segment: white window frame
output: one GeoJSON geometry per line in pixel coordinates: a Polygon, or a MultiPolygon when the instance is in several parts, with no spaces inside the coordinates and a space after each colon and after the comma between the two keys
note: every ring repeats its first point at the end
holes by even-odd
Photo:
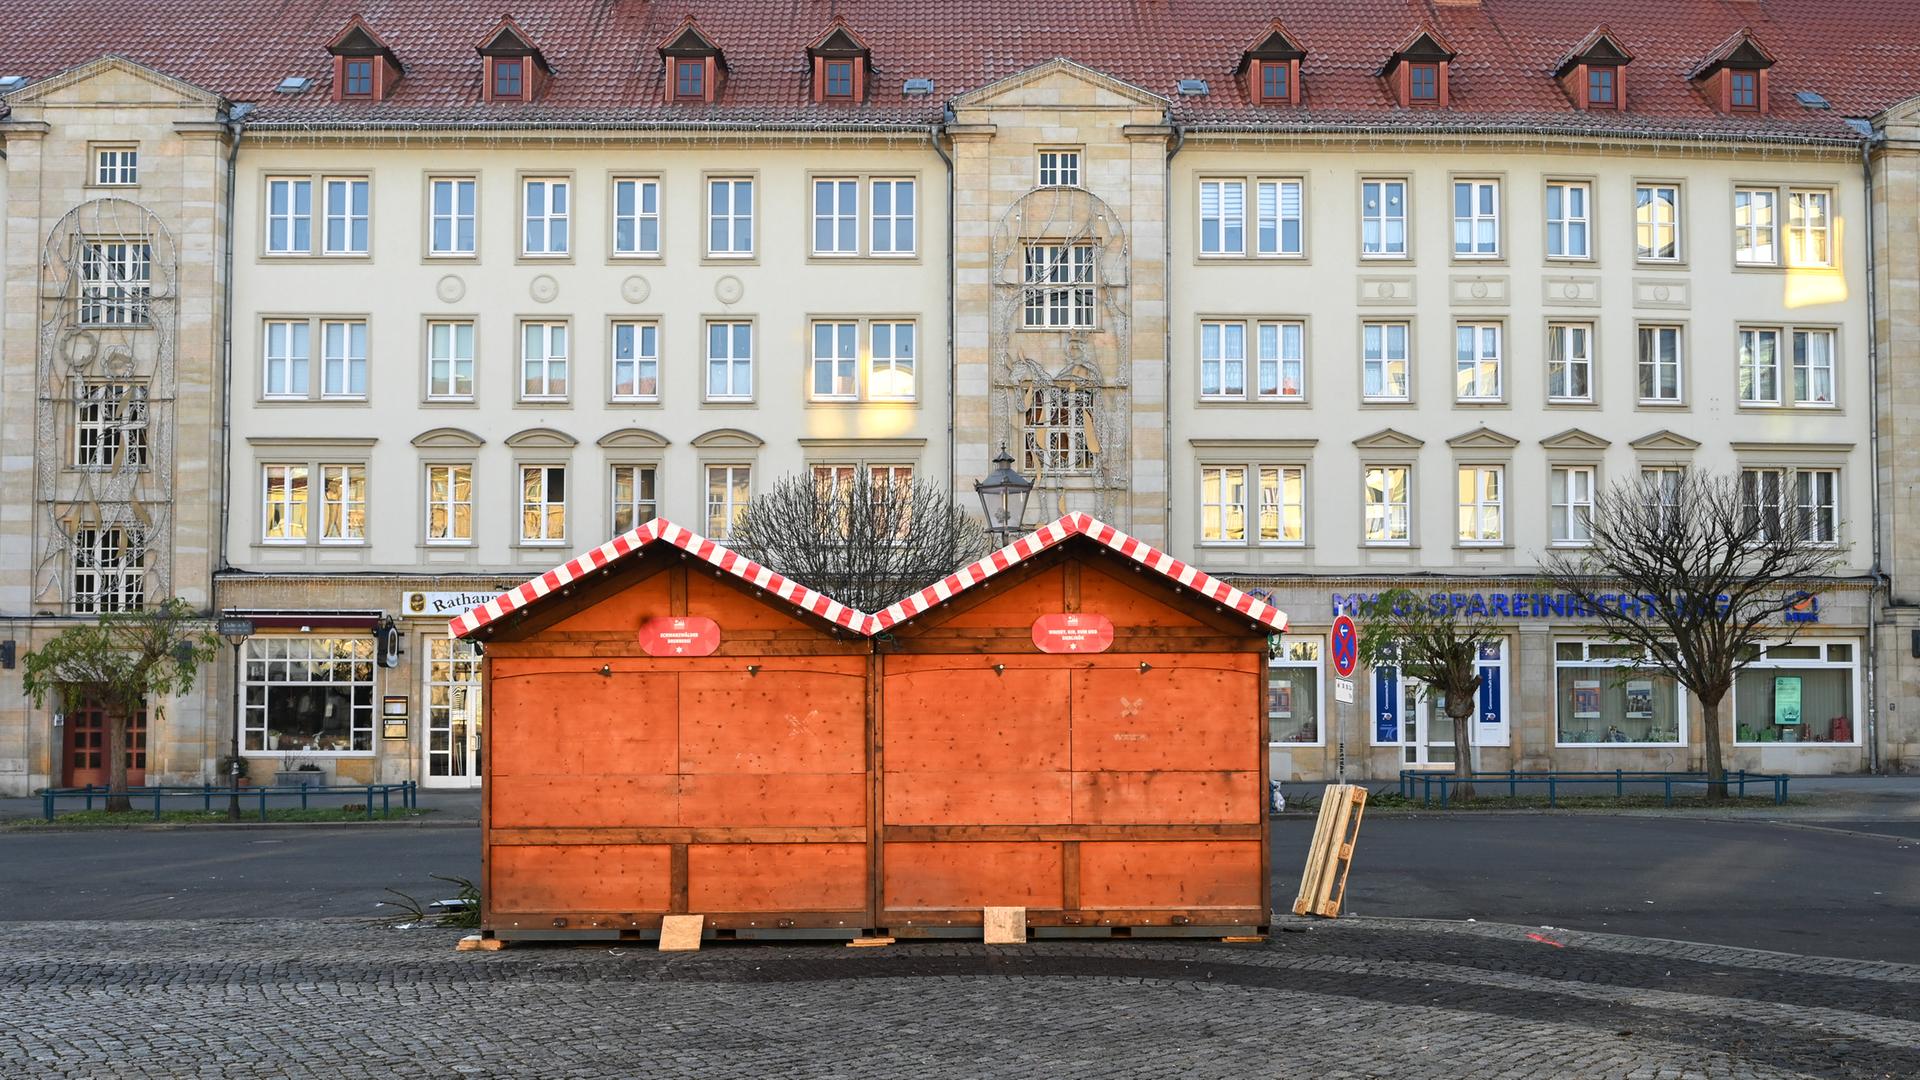
{"type": "Polygon", "coordinates": [[[1683,328],[1680,324],[1644,323],[1636,326],[1636,395],[1641,405],[1683,405],[1686,398],[1685,373],[1685,345],[1683,328]],[[1657,391],[1661,387],[1660,374],[1669,367],[1672,373],[1674,392],[1672,396],[1649,396],[1647,378],[1650,372],[1654,378],[1651,388],[1657,391]],[[1673,348],[1670,361],[1663,355],[1661,344],[1670,336],[1673,348]]]}
{"type": "Polygon", "coordinates": [[[917,255],[918,230],[917,225],[917,181],[910,177],[873,177],[868,180],[868,222],[870,255],[881,258],[908,258],[917,255]],[[886,210],[882,211],[881,190],[887,191],[886,210]],[[907,207],[903,212],[900,208],[902,193],[906,195],[907,207]],[[906,242],[901,244],[903,235],[906,242]]]}
{"type": "Polygon", "coordinates": [[[139,525],[107,525],[90,523],[73,528],[71,540],[71,590],[69,607],[72,614],[92,614],[137,611],[144,608],[146,544],[139,525]]]}
{"type": "Polygon", "coordinates": [[[523,176],[520,185],[521,224],[519,246],[521,258],[555,259],[568,257],[571,253],[571,178],[563,176],[523,176]],[[537,189],[541,195],[537,211],[532,200],[537,189]]]}
{"type": "Polygon", "coordinates": [[[1049,382],[1031,385],[1031,404],[1022,418],[1022,471],[1029,475],[1042,473],[1084,475],[1096,471],[1098,455],[1088,438],[1089,428],[1096,422],[1091,414],[1099,405],[1099,390],[1083,386],[1056,386],[1049,382]]]}
{"type": "Polygon", "coordinates": [[[371,184],[366,176],[330,176],[323,179],[323,209],[322,254],[329,256],[364,256],[370,254],[371,236],[370,220],[371,184]],[[336,193],[344,193],[344,201],[336,207],[336,193]],[[337,243],[335,234],[336,226],[341,232],[337,243]]]}
{"type": "Polygon", "coordinates": [[[1792,485],[1791,477],[1793,470],[1781,467],[1742,467],[1739,473],[1742,512],[1748,515],[1760,515],[1762,522],[1761,534],[1771,537],[1786,518],[1788,490],[1792,485]]]}
{"type": "Polygon", "coordinates": [[[429,178],[429,219],[428,252],[431,257],[448,258],[472,257],[477,254],[478,228],[478,181],[472,177],[447,176],[429,178]],[[442,225],[446,230],[446,245],[439,242],[442,225]],[[445,211],[441,205],[441,195],[444,190],[447,200],[445,211]],[[466,206],[462,208],[463,193],[466,206]]]}
{"type": "Polygon", "coordinates": [[[1254,325],[1255,356],[1253,378],[1250,388],[1256,400],[1298,402],[1306,400],[1306,323],[1300,320],[1257,320],[1254,325]],[[1272,384],[1268,383],[1269,370],[1274,377],[1272,384]]]}
{"type": "Polygon", "coordinates": [[[1405,259],[1409,257],[1411,238],[1408,225],[1409,183],[1403,178],[1363,177],[1361,181],[1361,221],[1360,254],[1363,259],[1405,259]],[[1369,213],[1367,206],[1368,188],[1378,186],[1379,205],[1377,213],[1369,213]],[[1398,226],[1399,233],[1397,246],[1391,240],[1392,226],[1398,226]],[[1399,202],[1398,213],[1392,212],[1392,201],[1396,194],[1399,202]],[[1368,235],[1369,226],[1374,227],[1375,235],[1371,242],[1368,235]]]}
{"type": "Polygon", "coordinates": [[[1782,331],[1777,327],[1741,326],[1737,332],[1737,400],[1742,407],[1778,407],[1783,404],[1782,383],[1783,358],[1781,353],[1782,331]]]}
{"type": "Polygon", "coordinates": [[[745,259],[753,257],[756,249],[755,224],[754,219],[757,196],[755,178],[739,176],[715,177],[706,179],[706,256],[711,259],[745,259]],[[723,189],[726,193],[725,209],[715,207],[715,197],[723,189]],[[715,245],[716,227],[725,241],[724,245],[715,245]],[[740,211],[741,192],[745,194],[746,210],[740,211]],[[742,227],[745,231],[744,246],[740,244],[742,227]]]}
{"type": "Polygon", "coordinates": [[[1308,526],[1307,512],[1308,506],[1306,469],[1304,465],[1261,462],[1254,466],[1249,494],[1252,500],[1250,540],[1259,547],[1300,547],[1305,545],[1308,526]],[[1287,534],[1290,509],[1297,510],[1298,535],[1290,538],[1287,534]],[[1270,507],[1275,510],[1275,530],[1270,536],[1267,529],[1267,512],[1270,507]],[[1295,498],[1288,498],[1289,480],[1297,493],[1295,498]],[[1268,482],[1270,476],[1274,482],[1270,489],[1268,482]]]}
{"type": "Polygon", "coordinates": [[[1321,747],[1326,745],[1327,729],[1323,714],[1326,706],[1325,653],[1324,639],[1320,637],[1287,635],[1280,638],[1279,645],[1269,662],[1269,688],[1274,673],[1281,669],[1311,669],[1313,674],[1316,737],[1312,740],[1273,740],[1273,697],[1269,691],[1266,710],[1267,746],[1272,747],[1321,747]]]}
{"type": "Polygon", "coordinates": [[[1096,247],[1090,243],[1058,243],[1029,241],[1023,247],[1023,330],[1093,330],[1098,323],[1099,293],[1096,247]]]}
{"type": "Polygon", "coordinates": [[[1786,265],[1797,268],[1830,268],[1836,265],[1832,208],[1835,197],[1830,189],[1790,188],[1788,194],[1786,265]],[[1808,212],[1815,204],[1820,208],[1819,219],[1816,224],[1808,212]],[[1808,252],[1817,244],[1818,256],[1809,256],[1808,252]]]}
{"type": "MultiPolygon", "coordinates": [[[[1551,720],[1555,747],[1594,747],[1611,749],[1686,746],[1688,737],[1687,703],[1684,690],[1676,681],[1669,679],[1674,697],[1675,740],[1661,742],[1612,742],[1608,741],[1578,742],[1563,741],[1558,709],[1560,705],[1559,670],[1563,668],[1631,668],[1631,661],[1608,657],[1593,657],[1593,646],[1610,647],[1618,644],[1607,640],[1559,639],[1554,642],[1552,689],[1554,705],[1551,720]],[[1559,658],[1560,645],[1576,643],[1582,646],[1583,658],[1577,661],[1559,658]]],[[[1667,677],[1652,671],[1644,671],[1644,677],[1656,684],[1667,677]]]]}
{"type": "Polygon", "coordinates": [[[1203,257],[1240,257],[1247,253],[1247,218],[1246,181],[1238,178],[1209,178],[1200,180],[1198,202],[1200,215],[1199,254],[1203,257]]]}
{"type": "Polygon", "coordinates": [[[1456,502],[1457,506],[1456,541],[1460,547],[1496,547],[1505,545],[1507,533],[1505,517],[1506,470],[1504,465],[1483,463],[1460,463],[1456,472],[1456,502]],[[1487,513],[1490,509],[1493,515],[1492,529],[1487,527],[1487,513]],[[1471,491],[1462,490],[1471,474],[1471,491]],[[1485,482],[1489,478],[1493,479],[1491,495],[1485,482]]]}
{"type": "Polygon", "coordinates": [[[1362,464],[1363,500],[1362,543],[1368,547],[1411,547],[1412,541],[1413,465],[1406,463],[1387,462],[1362,464]],[[1392,499],[1394,473],[1399,473],[1400,500],[1392,499]],[[1380,474],[1380,483],[1375,485],[1372,478],[1375,473],[1380,474]],[[1381,527],[1375,530],[1376,518],[1381,527]],[[1378,490],[1380,498],[1373,497],[1378,490]]]}
{"type": "Polygon", "coordinates": [[[80,243],[81,296],[78,322],[86,326],[145,326],[151,320],[152,264],[152,245],[147,239],[88,237],[80,243]]]}
{"type": "Polygon", "coordinates": [[[373,637],[256,635],[244,641],[242,704],[235,722],[241,726],[241,755],[248,757],[344,757],[371,758],[375,753],[375,695],[377,680],[373,637]],[[348,687],[347,749],[287,748],[265,746],[268,732],[267,698],[276,692],[307,686],[348,687]],[[260,690],[260,705],[253,705],[251,691],[260,690]],[[277,666],[282,677],[270,679],[267,673],[277,666]]]}
{"type": "Polygon", "coordinates": [[[1829,547],[1838,545],[1840,541],[1841,517],[1840,470],[1836,468],[1800,468],[1792,471],[1793,481],[1792,487],[1796,522],[1811,544],[1829,547]]]}
{"type": "Polygon", "coordinates": [[[105,145],[94,147],[94,185],[104,187],[129,187],[138,185],[138,163],[139,153],[137,145],[105,145]]]}
{"type": "Polygon", "coordinates": [[[609,511],[609,530],[611,535],[621,535],[650,521],[659,516],[659,467],[654,462],[616,462],[610,464],[608,473],[609,511]],[[623,513],[627,523],[622,525],[623,513]],[[627,493],[622,495],[623,484],[627,493]]]}
{"type": "Polygon", "coordinates": [[[752,401],[754,386],[755,324],[746,320],[709,320],[702,326],[705,342],[704,401],[752,401]],[[739,329],[745,327],[746,352],[744,356],[738,354],[737,346],[739,329]],[[724,350],[716,351],[715,330],[723,330],[724,350]],[[723,381],[715,383],[716,374],[724,375],[723,381]],[[743,377],[745,384],[744,389],[739,384],[743,377]],[[721,392],[716,392],[716,385],[722,388],[721,392]]]}
{"type": "Polygon", "coordinates": [[[150,385],[143,380],[107,379],[75,380],[73,467],[79,470],[109,472],[120,468],[145,469],[149,462],[148,403],[150,385]]]}
{"type": "Polygon", "coordinates": [[[312,324],[306,320],[267,319],[263,323],[262,399],[304,400],[311,396],[312,324]],[[279,331],[280,340],[276,349],[276,331],[279,331]]]}
{"type": "Polygon", "coordinates": [[[1678,505],[1679,489],[1687,474],[1686,466],[1674,464],[1643,465],[1640,470],[1642,479],[1649,485],[1657,499],[1662,521],[1677,511],[1678,505]]]}
{"type": "Polygon", "coordinates": [[[729,537],[734,522],[752,498],[752,465],[742,463],[710,463],[704,467],[707,535],[712,539],[724,540],[729,537]],[[717,475],[722,480],[717,495],[714,484],[717,475]],[[744,487],[744,500],[741,492],[744,487]]]}
{"type": "Polygon", "coordinates": [[[860,256],[861,182],[856,176],[831,177],[815,177],[812,182],[811,215],[811,252],[815,257],[832,258],[860,256]],[[821,244],[823,226],[826,232],[827,245],[821,244]],[[822,201],[824,191],[828,203],[823,210],[822,201]]]}
{"type": "Polygon", "coordinates": [[[265,545],[306,545],[313,531],[310,519],[314,502],[311,466],[298,462],[285,463],[262,463],[260,473],[262,514],[259,540],[265,545]],[[277,509],[284,527],[275,536],[274,513],[277,509]],[[300,493],[298,501],[293,497],[297,486],[300,493]]]}
{"type": "Polygon", "coordinates": [[[1304,180],[1297,178],[1259,178],[1255,183],[1253,242],[1255,256],[1271,258],[1296,258],[1305,256],[1306,228],[1304,214],[1304,180]],[[1292,228],[1292,243],[1288,242],[1288,226],[1292,228]],[[1267,243],[1271,223],[1272,244],[1267,243]]]}
{"type": "Polygon", "coordinates": [[[367,466],[359,463],[323,463],[318,466],[320,523],[317,539],[320,544],[331,546],[356,546],[365,544],[368,523],[367,466]],[[360,519],[357,527],[353,524],[356,510],[360,519]]]}
{"type": "Polygon", "coordinates": [[[1592,185],[1587,181],[1553,180],[1546,184],[1546,258],[1553,260],[1586,261],[1592,259],[1592,185]],[[1579,203],[1578,214],[1571,204],[1575,201],[1579,203]],[[1556,217],[1556,196],[1558,204],[1556,217]]]}
{"type": "Polygon", "coordinates": [[[1403,403],[1412,401],[1412,369],[1411,365],[1412,327],[1407,321],[1363,321],[1362,328],[1362,398],[1364,402],[1403,403]],[[1401,393],[1389,393],[1390,377],[1397,369],[1401,393]],[[1398,356],[1393,348],[1396,329],[1398,333],[1398,356]],[[1377,384],[1380,392],[1372,392],[1367,388],[1377,384]],[[1370,378],[1377,370],[1379,379],[1370,378]],[[1374,348],[1377,331],[1378,349],[1374,348]]]}
{"type": "Polygon", "coordinates": [[[1238,464],[1202,466],[1200,494],[1201,517],[1200,528],[1200,543],[1204,546],[1246,546],[1249,537],[1248,518],[1248,505],[1250,497],[1247,466],[1238,464]],[[1234,535],[1234,515],[1237,515],[1237,535],[1234,535]]]}
{"type": "Polygon", "coordinates": [[[475,400],[475,345],[477,329],[473,320],[430,320],[427,325],[427,351],[428,355],[427,396],[428,401],[467,402],[475,400]]]}
{"type": "Polygon", "coordinates": [[[1636,260],[1641,263],[1674,264],[1683,262],[1686,257],[1682,226],[1684,210],[1684,194],[1680,184],[1654,181],[1642,181],[1635,184],[1635,208],[1634,215],[1636,260]],[[1664,228],[1671,230],[1673,252],[1669,255],[1660,254],[1659,232],[1664,228]],[[1659,197],[1662,192],[1671,194],[1671,220],[1662,221],[1659,212],[1663,204],[1659,197]],[[1642,208],[1648,211],[1643,221],[1642,208]],[[1642,202],[1643,192],[1647,198],[1642,202]]]}
{"type": "Polygon", "coordinates": [[[1453,257],[1462,260],[1493,260],[1501,258],[1501,185],[1497,179],[1466,179],[1453,180],[1454,235],[1453,240],[1453,257]],[[1469,201],[1466,215],[1460,213],[1459,200],[1463,188],[1467,190],[1469,201]],[[1483,209],[1483,195],[1490,195],[1491,209],[1483,209]]]}
{"type": "Polygon", "coordinates": [[[315,240],[313,225],[314,208],[313,201],[314,180],[308,176],[267,176],[265,252],[270,255],[313,255],[315,240]],[[276,190],[286,192],[285,212],[275,212],[276,190]],[[300,242],[303,230],[305,235],[304,243],[300,242]],[[303,198],[305,205],[304,211],[300,209],[303,198]]]}
{"type": "Polygon", "coordinates": [[[611,249],[614,256],[624,258],[658,258],[661,253],[661,230],[660,180],[654,178],[618,176],[613,179],[611,249]],[[627,209],[622,209],[623,199],[631,204],[627,209]]]}
{"type": "Polygon", "coordinates": [[[518,400],[525,402],[561,402],[569,399],[571,387],[569,374],[570,338],[570,325],[564,321],[522,320],[519,326],[519,359],[518,400]],[[533,348],[535,334],[538,339],[538,349],[533,348]],[[537,371],[537,379],[532,376],[537,371]]]}
{"type": "Polygon", "coordinates": [[[1597,471],[1593,465],[1552,465],[1549,472],[1550,542],[1555,547],[1590,547],[1592,540],[1592,521],[1595,503],[1597,471]]]}
{"type": "Polygon", "coordinates": [[[1041,187],[1081,187],[1082,151],[1075,148],[1056,148],[1039,148],[1036,154],[1036,186],[1041,187]]]}
{"type": "Polygon", "coordinates": [[[913,401],[917,396],[917,364],[918,326],[914,321],[879,319],[868,324],[867,398],[876,401],[913,401]],[[889,385],[900,387],[897,392],[888,390],[889,385]]]}
{"type": "Polygon", "coordinates": [[[1455,323],[1456,349],[1455,400],[1464,403],[1486,403],[1503,401],[1505,394],[1504,365],[1504,325],[1497,322],[1463,322],[1455,323]]]}
{"type": "Polygon", "coordinates": [[[1740,266],[1774,267],[1780,265],[1780,237],[1779,192],[1776,188],[1740,186],[1734,192],[1733,222],[1735,242],[1734,262],[1740,266]],[[1765,222],[1757,220],[1764,208],[1765,222]]]}
{"type": "Polygon", "coordinates": [[[369,364],[368,355],[368,324],[366,320],[327,319],[320,322],[322,345],[322,377],[320,389],[320,398],[330,400],[366,400],[368,396],[369,364]]]}
{"type": "MultiPolygon", "coordinates": [[[[1729,714],[1734,723],[1733,745],[1745,747],[1858,747],[1862,745],[1862,685],[1860,659],[1864,642],[1857,639],[1834,639],[1801,637],[1788,641],[1767,642],[1762,648],[1760,657],[1752,661],[1737,674],[1729,698],[1729,714]],[[1809,670],[1831,671],[1840,670],[1847,672],[1850,690],[1850,717],[1851,739],[1846,742],[1819,740],[1776,741],[1750,740],[1741,737],[1738,704],[1740,676],[1749,672],[1789,674],[1809,670]],[[1792,657],[1775,659],[1772,654],[1775,648],[1788,647],[1817,647],[1821,653],[1820,659],[1792,657]],[[1849,660],[1832,660],[1834,646],[1847,646],[1849,660]]],[[[1811,725],[1803,714],[1801,726],[1803,732],[1811,725]]]]}
{"type": "Polygon", "coordinates": [[[516,532],[519,546],[564,546],[567,542],[569,522],[567,503],[570,487],[567,464],[551,462],[524,462],[517,464],[518,483],[516,498],[518,511],[516,532]],[[557,499],[552,496],[553,479],[556,472],[560,478],[562,491],[557,499]],[[529,483],[530,474],[538,473],[538,492],[531,491],[529,483]],[[538,523],[530,534],[529,522],[538,523]],[[554,535],[556,520],[558,535],[554,535]]]}
{"type": "Polygon", "coordinates": [[[1587,321],[1553,321],[1548,324],[1547,377],[1548,401],[1558,404],[1590,404],[1595,401],[1593,360],[1595,324],[1587,321]],[[1584,393],[1573,393],[1576,386],[1584,383],[1584,393]]]}
{"type": "Polygon", "coordinates": [[[659,323],[654,320],[616,320],[610,326],[609,339],[611,384],[609,388],[610,400],[617,402],[650,403],[660,401],[660,382],[659,323]],[[651,393],[644,389],[650,381],[653,387],[651,393]],[[623,385],[631,387],[623,393],[623,385]]]}
{"type": "Polygon", "coordinates": [[[474,465],[468,462],[427,463],[424,488],[426,514],[423,526],[424,542],[431,546],[469,546],[474,540],[473,491],[474,465]],[[444,523],[440,530],[443,535],[436,535],[435,513],[442,515],[444,523]],[[465,498],[460,497],[462,479],[465,487],[465,498]],[[462,509],[465,513],[464,530],[461,526],[462,509]],[[444,494],[437,492],[436,488],[444,488],[444,494]]]}
{"type": "Polygon", "coordinates": [[[1200,400],[1244,400],[1248,397],[1247,370],[1247,325],[1237,320],[1206,320],[1201,323],[1200,400]]]}
{"type": "Polygon", "coordinates": [[[809,325],[810,356],[808,385],[809,399],[813,401],[859,401],[860,323],[850,320],[815,320],[809,325]],[[821,388],[824,374],[826,389],[821,388]]]}
{"type": "Polygon", "coordinates": [[[1794,328],[1791,333],[1791,353],[1793,401],[1796,406],[1811,408],[1837,408],[1837,331],[1824,328],[1794,328]],[[1810,346],[1816,340],[1824,340],[1824,364],[1812,363],[1814,351],[1810,346]],[[1816,376],[1824,376],[1825,396],[1816,392],[1814,381],[1816,376]]]}

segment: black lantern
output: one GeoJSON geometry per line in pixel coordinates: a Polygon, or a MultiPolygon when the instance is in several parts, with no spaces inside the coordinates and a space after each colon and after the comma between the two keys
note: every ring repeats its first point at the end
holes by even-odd
{"type": "Polygon", "coordinates": [[[1001,546],[1012,542],[1025,532],[1024,522],[1027,504],[1034,483],[1013,469],[1014,460],[1003,441],[1000,453],[993,461],[995,468],[984,480],[975,482],[975,488],[981,503],[988,530],[1001,546]]]}

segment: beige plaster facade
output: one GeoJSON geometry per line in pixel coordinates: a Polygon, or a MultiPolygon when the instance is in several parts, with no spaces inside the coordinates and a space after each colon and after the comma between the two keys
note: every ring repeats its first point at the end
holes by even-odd
{"type": "Polygon", "coordinates": [[[1920,545],[1914,534],[1920,526],[1920,99],[1892,107],[1876,123],[1885,140],[1872,159],[1876,246],[1877,384],[1881,448],[1877,481],[1881,492],[1879,543],[1886,583],[1885,603],[1878,620],[1881,663],[1878,691],[1887,730],[1883,752],[1888,767],[1909,770],[1920,767],[1920,545]]]}

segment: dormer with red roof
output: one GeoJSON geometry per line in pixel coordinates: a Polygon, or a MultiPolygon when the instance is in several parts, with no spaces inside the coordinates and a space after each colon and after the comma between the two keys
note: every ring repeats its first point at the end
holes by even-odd
{"type": "Polygon", "coordinates": [[[665,75],[665,97],[668,101],[712,103],[718,95],[720,82],[727,68],[724,53],[716,43],[700,29],[692,16],[688,16],[657,49],[664,59],[665,75]]]}
{"type": "Polygon", "coordinates": [[[1721,113],[1768,113],[1768,70],[1775,62],[1774,57],[1755,40],[1749,30],[1743,28],[1724,42],[1688,74],[1689,80],[1702,88],[1721,113]]]}
{"type": "Polygon", "coordinates": [[[1627,107],[1625,67],[1634,58],[1606,28],[1598,28],[1591,32],[1568,52],[1554,72],[1577,107],[1582,109],[1624,111],[1627,107]]]}
{"type": "Polygon", "coordinates": [[[1262,34],[1242,52],[1237,72],[1244,79],[1249,99],[1256,104],[1275,104],[1298,105],[1301,97],[1300,66],[1306,54],[1297,41],[1276,18],[1262,34]]]}
{"type": "Polygon", "coordinates": [[[812,100],[821,103],[850,103],[864,100],[871,66],[871,51],[861,38],[837,16],[827,30],[808,47],[812,78],[812,100]]]}
{"type": "Polygon", "coordinates": [[[529,35],[508,14],[475,46],[483,61],[483,100],[490,102],[532,102],[540,96],[552,74],[548,61],[529,35]]]}
{"type": "Polygon", "coordinates": [[[1392,53],[1378,74],[1386,79],[1395,101],[1403,107],[1446,107],[1450,100],[1450,63],[1458,55],[1433,28],[1422,26],[1392,53]]]}
{"type": "Polygon", "coordinates": [[[356,14],[326,48],[333,58],[333,101],[381,101],[386,99],[403,74],[403,69],[395,52],[356,14]]]}

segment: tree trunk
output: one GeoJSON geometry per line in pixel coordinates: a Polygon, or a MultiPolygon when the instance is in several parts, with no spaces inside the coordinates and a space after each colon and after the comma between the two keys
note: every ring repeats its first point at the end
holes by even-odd
{"type": "Polygon", "coordinates": [[[1473,714],[1471,710],[1465,715],[1455,715],[1452,704],[1456,701],[1466,701],[1470,704],[1476,700],[1473,691],[1463,696],[1449,692],[1447,715],[1451,718],[1454,727],[1455,761],[1454,775],[1463,779],[1453,786],[1454,797],[1469,800],[1475,798],[1474,784],[1464,778],[1470,777],[1473,771],[1473,714]]]}
{"type": "Polygon", "coordinates": [[[114,707],[107,710],[107,729],[106,737],[108,760],[108,795],[106,806],[108,812],[126,812],[132,809],[127,790],[127,761],[129,750],[129,719],[124,709],[114,707]]]}
{"type": "Polygon", "coordinates": [[[1700,700],[1705,728],[1704,737],[1705,768],[1709,782],[1706,789],[1706,796],[1709,801],[1721,801],[1727,798],[1728,788],[1726,783],[1719,720],[1721,699],[1717,697],[1710,700],[1703,697],[1700,700]]]}

